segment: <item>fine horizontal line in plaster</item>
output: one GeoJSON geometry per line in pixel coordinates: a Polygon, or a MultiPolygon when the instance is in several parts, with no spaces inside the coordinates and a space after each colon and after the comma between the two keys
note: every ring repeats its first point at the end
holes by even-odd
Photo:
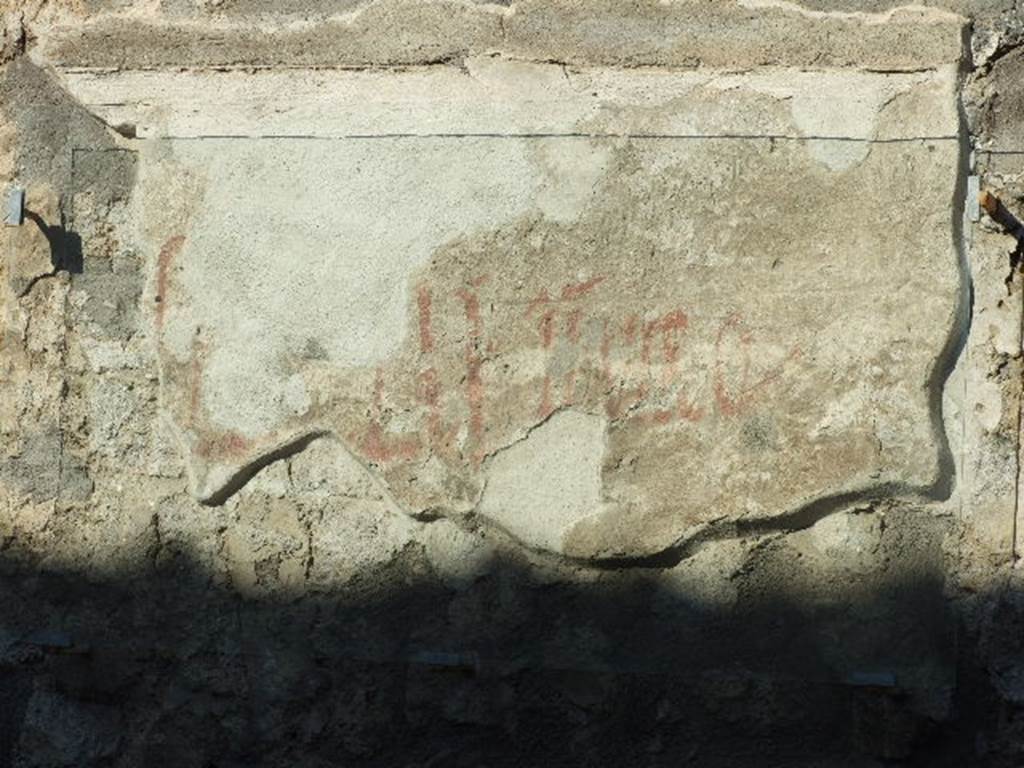
{"type": "MultiPolygon", "coordinates": [[[[454,60],[443,59],[408,63],[385,62],[369,63],[281,63],[264,64],[170,65],[131,65],[130,72],[143,74],[210,73],[222,74],[227,73],[257,74],[303,72],[357,74],[370,72],[388,74],[406,73],[412,70],[454,66],[454,60]]],[[[611,68],[628,72],[654,70],[682,75],[697,74],[714,67],[709,65],[661,63],[629,64],[616,62],[597,65],[557,59],[538,59],[522,56],[504,55],[505,60],[520,63],[556,66],[575,69],[586,66],[611,68]]],[[[841,71],[859,74],[886,76],[902,76],[932,73],[949,62],[887,67],[882,65],[838,66],[841,71]]],[[[95,66],[81,66],[59,61],[50,62],[40,58],[43,65],[55,67],[62,75],[75,76],[113,77],[125,72],[124,68],[101,65],[95,66]]],[[[755,65],[751,68],[763,71],[791,69],[798,65],[777,64],[773,65],[755,65]]],[[[800,71],[825,71],[809,67],[800,71]]]]}
{"type": "Polygon", "coordinates": [[[213,134],[197,136],[164,136],[140,137],[140,141],[263,140],[295,140],[328,141],[389,139],[538,139],[558,138],[577,139],[684,140],[794,141],[798,142],[825,141],[848,142],[867,144],[899,144],[923,142],[960,141],[957,135],[946,135],[880,138],[820,135],[801,136],[780,134],[645,134],[623,133],[395,133],[375,134],[342,134],[334,136],[326,136],[306,134],[213,134]]]}
{"type": "Polygon", "coordinates": [[[738,139],[792,141],[865,147],[875,144],[957,140],[954,106],[955,74],[952,68],[900,75],[782,70],[744,74],[719,72],[675,74],[658,70],[636,72],[596,66],[573,72],[560,65],[527,63],[491,57],[469,57],[460,69],[432,67],[391,74],[380,72],[324,73],[264,73],[260,75],[120,72],[111,77],[63,74],[65,87],[75,99],[104,122],[139,139],[404,139],[613,139],[641,141],[738,139]],[[893,100],[912,93],[915,107],[898,122],[879,122],[893,100]]]}

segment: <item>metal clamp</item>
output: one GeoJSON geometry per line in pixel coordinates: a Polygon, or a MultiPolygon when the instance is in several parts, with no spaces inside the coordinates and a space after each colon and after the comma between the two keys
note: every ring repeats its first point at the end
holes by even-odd
{"type": "Polygon", "coordinates": [[[15,186],[8,191],[6,202],[4,224],[10,226],[19,226],[24,222],[25,202],[25,189],[15,186]]]}

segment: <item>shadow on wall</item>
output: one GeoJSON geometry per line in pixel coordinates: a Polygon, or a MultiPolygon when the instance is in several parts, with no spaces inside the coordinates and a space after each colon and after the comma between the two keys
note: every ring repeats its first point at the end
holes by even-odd
{"type": "Polygon", "coordinates": [[[50,259],[54,271],[66,271],[72,274],[81,274],[83,270],[83,258],[81,238],[79,234],[68,230],[64,222],[56,225],[49,224],[36,212],[26,208],[24,217],[33,223],[46,238],[50,251],[50,259]]]}
{"type": "MultiPolygon", "coordinates": [[[[445,587],[416,548],[336,591],[287,600],[246,600],[219,586],[182,554],[163,567],[96,584],[75,573],[44,573],[5,561],[0,589],[0,766],[491,766],[940,766],[1019,765],[1021,754],[1000,759],[1000,747],[986,731],[1005,730],[1011,711],[985,682],[979,648],[943,595],[943,574],[928,568],[896,569],[900,576],[820,584],[788,594],[773,588],[784,568],[799,576],[800,564],[769,544],[747,561],[733,608],[720,610],[646,572],[593,572],[571,583],[546,581],[513,554],[492,562],[487,574],[461,589],[445,587]]],[[[1021,640],[1009,638],[1000,658],[1019,654],[1021,640]]]]}

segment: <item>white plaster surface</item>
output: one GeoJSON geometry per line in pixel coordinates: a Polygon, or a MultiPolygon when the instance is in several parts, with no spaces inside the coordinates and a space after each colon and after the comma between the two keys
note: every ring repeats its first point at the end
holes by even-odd
{"type": "Polygon", "coordinates": [[[479,509],[480,514],[494,521],[529,545],[551,551],[561,551],[565,533],[581,520],[600,512],[604,506],[601,497],[601,463],[604,457],[606,422],[602,417],[568,411],[556,413],[522,440],[495,457],[486,468],[486,485],[479,509]]]}

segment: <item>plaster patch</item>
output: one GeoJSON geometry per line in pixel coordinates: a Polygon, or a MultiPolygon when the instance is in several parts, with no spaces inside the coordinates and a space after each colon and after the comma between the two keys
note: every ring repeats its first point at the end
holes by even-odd
{"type": "Polygon", "coordinates": [[[545,176],[535,202],[546,217],[559,222],[571,222],[578,216],[593,195],[602,176],[606,173],[612,154],[608,147],[592,141],[540,142],[538,150],[539,162],[545,176]]]}
{"type": "MultiPolygon", "coordinates": [[[[801,134],[809,139],[806,146],[813,157],[832,171],[843,171],[862,161],[871,149],[870,141],[878,135],[879,119],[882,108],[899,95],[937,79],[933,73],[922,75],[880,76],[874,73],[854,72],[830,73],[828,87],[824,87],[820,74],[786,72],[726,77],[712,83],[720,89],[735,88],[742,82],[743,87],[789,102],[793,124],[801,134]]],[[[950,73],[943,73],[942,78],[948,78],[950,73]]]]}
{"type": "Polygon", "coordinates": [[[601,511],[604,505],[601,498],[601,465],[605,447],[606,419],[572,410],[553,414],[548,421],[534,429],[526,438],[494,456],[487,465],[485,491],[478,510],[480,515],[494,521],[528,545],[552,551],[561,551],[563,538],[576,523],[601,511]]]}
{"type": "Polygon", "coordinates": [[[531,209],[544,179],[521,143],[466,139],[459,147],[459,162],[452,162],[451,146],[441,141],[410,141],[398,138],[366,141],[326,142],[287,139],[258,141],[207,140],[175,143],[176,162],[206,177],[206,191],[179,255],[178,291],[188,298],[167,311],[168,338],[177,340],[176,356],[187,360],[196,329],[213,340],[203,375],[204,404],[213,423],[254,438],[267,433],[294,412],[282,384],[294,374],[293,351],[314,343],[335,366],[373,366],[401,347],[407,332],[406,312],[410,278],[443,242],[531,209]]]}
{"type": "Polygon", "coordinates": [[[399,71],[68,74],[106,119],[147,124],[140,157],[139,228],[160,302],[151,305],[161,369],[161,407],[181,435],[192,492],[206,503],[222,503],[268,462],[294,454],[311,435],[332,435],[399,510],[421,519],[479,514],[535,548],[585,559],[645,557],[665,550],[717,520],[771,519],[817,499],[892,485],[932,493],[945,444],[933,427],[931,377],[954,324],[962,284],[949,232],[958,125],[950,72],[879,73],[762,71],[742,74],[598,68],[567,74],[562,67],[495,60],[399,71]],[[835,174],[815,156],[814,144],[871,146],[863,160],[829,155],[835,174]]]}

